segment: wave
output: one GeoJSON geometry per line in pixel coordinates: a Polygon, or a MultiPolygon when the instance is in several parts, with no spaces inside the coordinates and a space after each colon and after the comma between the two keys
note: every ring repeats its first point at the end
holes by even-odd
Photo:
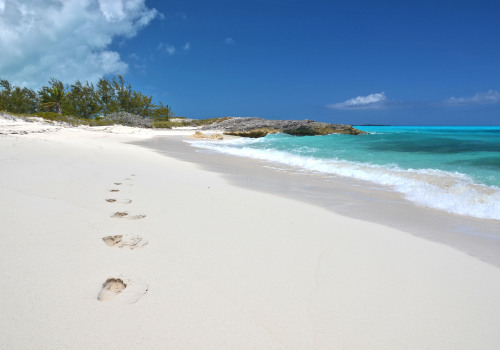
{"type": "Polygon", "coordinates": [[[311,156],[297,155],[288,152],[269,149],[258,149],[247,146],[255,143],[266,142],[259,140],[237,139],[223,142],[188,141],[193,146],[218,152],[243,157],[253,158],[294,167],[301,170],[352,178],[390,187],[394,190],[403,194],[409,200],[421,206],[443,210],[451,213],[465,215],[480,218],[500,220],[500,188],[476,183],[471,177],[457,172],[454,173],[435,169],[402,169],[395,165],[385,166],[335,159],[319,159],[311,156]]]}

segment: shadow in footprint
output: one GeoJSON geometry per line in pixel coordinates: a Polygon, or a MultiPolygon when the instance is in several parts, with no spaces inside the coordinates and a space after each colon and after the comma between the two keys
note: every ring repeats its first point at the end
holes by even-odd
{"type": "Polygon", "coordinates": [[[103,301],[107,301],[113,299],[118,296],[121,292],[125,290],[127,286],[123,280],[118,278],[110,278],[106,280],[106,281],[103,285],[101,290],[98,296],[98,300],[103,301]]]}
{"type": "Polygon", "coordinates": [[[108,202],[111,203],[117,202],[123,204],[128,204],[132,203],[132,200],[128,199],[126,199],[118,200],[113,198],[111,199],[104,199],[108,202]]]}
{"type": "Polygon", "coordinates": [[[101,301],[108,301],[131,304],[137,302],[148,290],[148,285],[141,281],[129,279],[123,276],[113,277],[107,279],[103,285],[98,295],[97,299],[101,301]]]}
{"type": "Polygon", "coordinates": [[[116,185],[121,185],[123,183],[117,182],[113,183],[116,185]]]}
{"type": "Polygon", "coordinates": [[[116,235],[112,236],[108,236],[101,238],[108,246],[133,250],[134,249],[140,248],[148,244],[147,240],[146,240],[141,237],[137,235],[116,235]]]}
{"type": "Polygon", "coordinates": [[[115,189],[111,189],[110,192],[118,192],[121,190],[115,189]]]}

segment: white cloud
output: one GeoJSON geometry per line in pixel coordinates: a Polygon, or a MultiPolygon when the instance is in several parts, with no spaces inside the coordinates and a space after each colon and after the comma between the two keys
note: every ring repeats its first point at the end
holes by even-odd
{"type": "Polygon", "coordinates": [[[191,47],[189,42],[185,42],[187,43],[181,48],[185,51],[188,51],[190,48],[191,47]]]}
{"type": "Polygon", "coordinates": [[[224,43],[228,45],[232,45],[236,43],[235,42],[231,37],[229,37],[225,39],[224,42],[224,43]]]}
{"type": "Polygon", "coordinates": [[[112,22],[117,22],[124,19],[125,15],[123,7],[123,3],[121,1],[109,0],[99,0],[99,6],[101,11],[104,15],[107,21],[112,22]]]}
{"type": "Polygon", "coordinates": [[[147,7],[144,0],[13,0],[0,0],[0,76],[16,85],[37,88],[46,83],[52,76],[70,84],[76,80],[87,81],[96,81],[99,77],[109,74],[124,74],[129,67],[121,58],[118,52],[109,50],[109,45],[118,37],[129,38],[135,36],[140,29],[150,23],[160,13],[147,7]]]}
{"type": "Polygon", "coordinates": [[[454,105],[460,105],[481,104],[485,104],[500,103],[500,92],[494,90],[490,90],[486,92],[480,92],[471,97],[460,97],[458,98],[452,97],[446,100],[445,99],[445,104],[454,105]]]}
{"type": "Polygon", "coordinates": [[[170,55],[171,55],[175,54],[176,50],[174,46],[171,45],[167,45],[165,48],[166,52],[170,55]]]}
{"type": "Polygon", "coordinates": [[[158,48],[158,50],[167,52],[170,55],[174,55],[176,52],[176,50],[175,46],[171,45],[167,43],[160,43],[157,48],[158,48]]]}
{"type": "Polygon", "coordinates": [[[337,109],[377,109],[383,107],[385,101],[387,100],[384,92],[376,93],[365,96],[360,96],[347,100],[343,102],[332,104],[327,105],[326,108],[337,109]]]}

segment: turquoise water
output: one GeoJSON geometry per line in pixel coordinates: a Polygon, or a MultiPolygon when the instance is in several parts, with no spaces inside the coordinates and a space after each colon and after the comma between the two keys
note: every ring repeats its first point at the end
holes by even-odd
{"type": "Polygon", "coordinates": [[[286,164],[294,167],[299,171],[308,171],[337,176],[344,176],[383,185],[404,194],[406,198],[420,205],[459,214],[500,220],[500,127],[390,127],[356,127],[370,133],[366,135],[336,135],[297,137],[280,134],[272,135],[259,139],[239,139],[214,143],[203,141],[192,142],[195,146],[240,156],[262,159],[275,163],[286,164]]]}
{"type": "MultiPolygon", "coordinates": [[[[500,127],[476,127],[360,127],[360,129],[371,133],[360,146],[367,156],[373,156],[375,164],[388,164],[393,161],[402,168],[407,169],[413,168],[420,169],[437,169],[452,172],[462,173],[470,176],[479,183],[500,187],[500,127]]],[[[359,161],[370,161],[369,159],[360,157],[359,161]]],[[[353,157],[358,157],[360,152],[354,152],[353,157]]]]}

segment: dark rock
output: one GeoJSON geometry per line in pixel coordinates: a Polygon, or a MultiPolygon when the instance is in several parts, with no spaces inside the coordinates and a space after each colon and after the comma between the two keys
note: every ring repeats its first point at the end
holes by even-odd
{"type": "Polygon", "coordinates": [[[267,134],[281,132],[287,134],[299,136],[327,135],[330,134],[351,134],[353,135],[364,134],[364,132],[356,129],[349,125],[341,124],[332,124],[307,120],[271,120],[254,117],[249,118],[231,118],[226,120],[202,127],[202,129],[216,129],[223,130],[224,134],[231,135],[256,138],[266,136],[267,134]]]}

